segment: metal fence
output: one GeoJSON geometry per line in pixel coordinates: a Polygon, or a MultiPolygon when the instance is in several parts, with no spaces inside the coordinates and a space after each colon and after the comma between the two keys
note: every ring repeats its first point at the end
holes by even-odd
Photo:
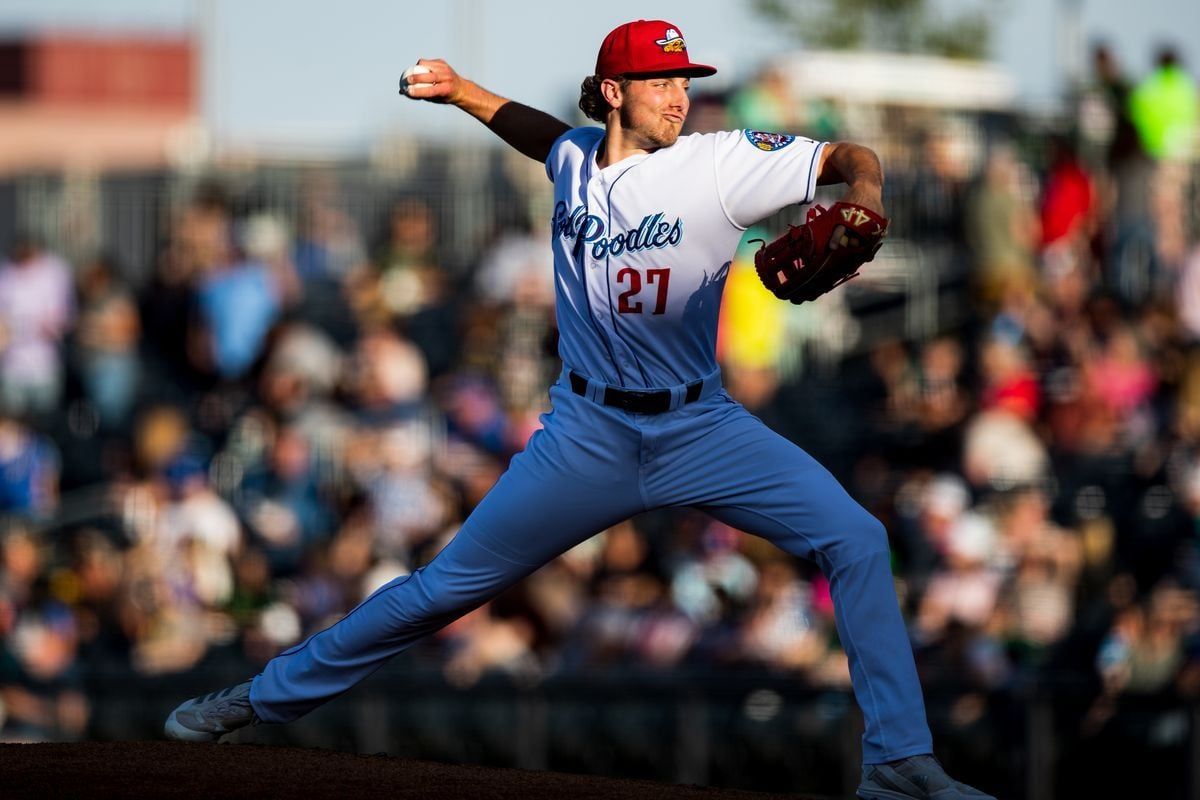
{"type": "Polygon", "coordinates": [[[152,275],[160,249],[166,238],[173,217],[202,186],[219,186],[228,198],[236,216],[265,211],[286,221],[294,233],[305,234],[313,204],[330,206],[347,215],[368,246],[382,235],[391,206],[401,198],[419,198],[433,210],[443,266],[458,274],[472,265],[497,228],[550,218],[550,187],[539,164],[497,148],[477,149],[415,144],[370,161],[228,164],[204,172],[76,173],[25,174],[0,181],[0,246],[8,246],[19,233],[34,234],[75,263],[103,252],[114,257],[129,281],[139,287],[152,275]]]}
{"type": "MultiPolygon", "coordinates": [[[[526,681],[494,675],[465,690],[448,685],[437,671],[394,663],[353,691],[290,725],[248,728],[233,736],[234,741],[327,748],[439,761],[607,775],[763,791],[816,793],[832,797],[850,797],[859,780],[861,717],[852,697],[844,691],[812,689],[780,675],[609,672],[526,681]]],[[[955,776],[1007,798],[1155,797],[1159,800],[1193,800],[1200,797],[1200,705],[1169,697],[1123,697],[1102,729],[1090,731],[1084,723],[1093,697],[1082,689],[1042,684],[985,695],[976,720],[962,718],[963,696],[930,691],[926,699],[938,754],[955,776]]],[[[157,738],[166,713],[185,696],[245,677],[232,669],[177,678],[138,678],[120,673],[93,676],[91,737],[103,740],[157,738]]]]}

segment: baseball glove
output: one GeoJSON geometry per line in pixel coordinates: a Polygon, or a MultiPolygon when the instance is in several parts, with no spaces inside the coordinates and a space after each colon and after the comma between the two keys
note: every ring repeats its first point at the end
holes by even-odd
{"type": "Polygon", "coordinates": [[[777,297],[797,304],[817,298],[856,276],[862,264],[871,261],[882,243],[888,229],[888,219],[862,206],[839,201],[829,210],[817,205],[809,209],[805,225],[789,227],[788,232],[769,244],[764,243],[755,256],[756,271],[762,284],[777,297]]]}

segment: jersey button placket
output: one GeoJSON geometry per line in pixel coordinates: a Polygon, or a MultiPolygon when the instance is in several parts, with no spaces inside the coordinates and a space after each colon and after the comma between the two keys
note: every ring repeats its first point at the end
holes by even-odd
{"type": "MultiPolygon", "coordinates": [[[[607,257],[596,257],[590,245],[586,241],[583,245],[583,258],[586,265],[585,278],[589,295],[592,299],[592,309],[596,324],[608,339],[611,355],[621,383],[633,372],[633,366],[615,329],[613,299],[609,282],[607,257]]],[[[599,236],[608,236],[607,223],[608,197],[605,176],[598,172],[588,180],[587,203],[590,213],[604,221],[606,227],[599,231],[599,236]]]]}
{"type": "MultiPolygon", "coordinates": [[[[606,279],[598,274],[595,279],[588,277],[589,291],[594,285],[597,301],[594,305],[594,315],[596,320],[607,328],[609,320],[610,300],[606,279]]],[[[588,199],[588,208],[594,213],[605,207],[606,196],[603,188],[604,178],[602,174],[596,173],[589,182],[588,199]]],[[[586,241],[583,245],[583,256],[589,273],[605,266],[605,260],[594,255],[590,246],[586,241]]],[[[604,231],[601,235],[606,235],[608,231],[604,231]]]]}

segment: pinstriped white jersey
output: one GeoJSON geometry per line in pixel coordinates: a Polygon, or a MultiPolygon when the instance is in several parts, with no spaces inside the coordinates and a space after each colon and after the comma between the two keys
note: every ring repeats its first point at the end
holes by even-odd
{"type": "Polygon", "coordinates": [[[673,145],[648,154],[637,154],[600,170],[595,161],[605,130],[584,126],[565,133],[553,146],[545,164],[555,188],[552,227],[560,356],[566,365],[588,376],[628,388],[657,388],[690,382],[713,371],[720,299],[732,257],[746,227],[788,205],[812,201],[822,143],[800,137],[743,130],[681,137],[673,145]]]}

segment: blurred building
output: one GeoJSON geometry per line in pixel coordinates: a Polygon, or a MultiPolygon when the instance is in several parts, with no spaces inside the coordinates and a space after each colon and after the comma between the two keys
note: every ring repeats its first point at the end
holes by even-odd
{"type": "Polygon", "coordinates": [[[1003,67],[995,63],[896,53],[841,51],[805,51],[787,55],[777,61],[777,68],[790,77],[795,89],[807,98],[820,98],[852,105],[903,106],[953,109],[957,111],[1010,111],[1016,106],[1017,94],[1015,81],[1003,67]]]}
{"type": "Polygon", "coordinates": [[[42,169],[95,170],[165,166],[187,137],[196,112],[197,98],[195,75],[199,63],[193,42],[184,36],[33,33],[0,41],[0,174],[42,169]]]}

